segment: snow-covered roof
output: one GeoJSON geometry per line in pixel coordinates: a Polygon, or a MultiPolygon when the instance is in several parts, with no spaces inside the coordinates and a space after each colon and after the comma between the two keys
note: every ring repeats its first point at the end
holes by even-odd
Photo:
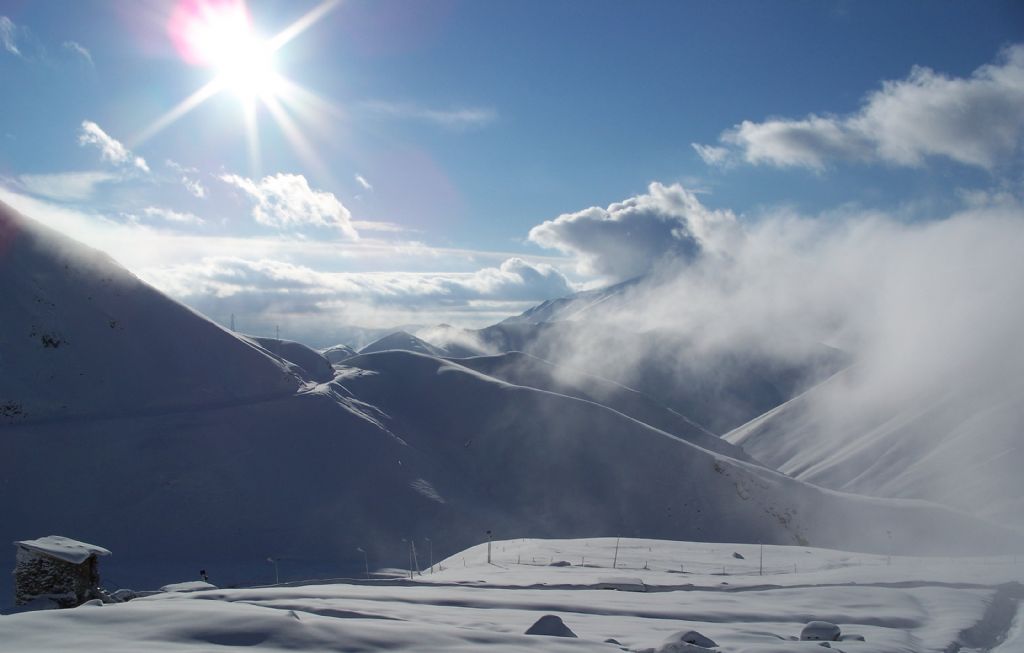
{"type": "Polygon", "coordinates": [[[111,555],[110,551],[101,547],[64,537],[51,535],[33,540],[17,541],[15,545],[31,550],[40,552],[74,564],[80,564],[93,555],[102,556],[111,555]]]}

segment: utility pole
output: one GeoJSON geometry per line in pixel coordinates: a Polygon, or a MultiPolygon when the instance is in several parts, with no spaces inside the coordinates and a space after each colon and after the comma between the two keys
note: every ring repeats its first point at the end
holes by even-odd
{"type": "Polygon", "coordinates": [[[413,563],[412,551],[411,542],[410,542],[404,538],[402,540],[403,543],[409,543],[409,577],[411,581],[413,578],[413,573],[412,569],[413,563]]]}
{"type": "Polygon", "coordinates": [[[487,529],[486,533],[488,538],[487,555],[487,563],[491,565],[491,547],[492,531],[487,529]]]}
{"type": "Polygon", "coordinates": [[[280,584],[279,576],[278,559],[269,557],[266,560],[274,565],[275,573],[275,584],[280,584]]]}
{"type": "Polygon", "coordinates": [[[416,572],[417,575],[422,575],[420,571],[414,540],[410,539],[410,544],[411,550],[416,572]]]}
{"type": "Polygon", "coordinates": [[[617,553],[618,555],[620,537],[617,537],[616,540],[615,550],[613,560],[613,569],[617,568],[617,553]]]}
{"type": "Polygon", "coordinates": [[[432,546],[432,542],[430,538],[425,538],[428,545],[429,555],[430,569],[430,573],[433,574],[433,566],[432,546]]]}
{"type": "Polygon", "coordinates": [[[364,558],[365,578],[369,579],[368,564],[368,559],[366,551],[362,547],[357,547],[357,551],[362,553],[364,558]]]}

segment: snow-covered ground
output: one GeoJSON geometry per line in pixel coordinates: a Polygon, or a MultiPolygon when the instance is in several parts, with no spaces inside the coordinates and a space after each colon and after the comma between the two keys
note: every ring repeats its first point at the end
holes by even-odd
{"type": "Polygon", "coordinates": [[[0,651],[201,651],[243,648],[258,651],[395,651],[656,650],[673,634],[692,629],[713,640],[723,652],[819,651],[817,643],[793,641],[807,621],[826,620],[866,640],[831,642],[832,649],[853,652],[907,652],[988,650],[1017,651],[1021,642],[1021,617],[1013,618],[1020,588],[1007,582],[1024,580],[1024,559],[891,557],[801,547],[765,546],[749,545],[604,538],[597,539],[495,541],[489,565],[485,543],[448,558],[409,579],[329,581],[240,589],[224,589],[156,594],[121,605],[86,605],[73,610],[24,613],[0,617],[0,651]],[[524,634],[542,615],[555,614],[578,636],[574,639],[524,634]],[[613,585],[645,591],[602,589],[613,585]]]}

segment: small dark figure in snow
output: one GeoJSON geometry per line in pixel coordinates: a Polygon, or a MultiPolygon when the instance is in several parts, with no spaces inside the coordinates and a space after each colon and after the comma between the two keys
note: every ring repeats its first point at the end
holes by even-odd
{"type": "Polygon", "coordinates": [[[206,571],[205,569],[201,569],[199,573],[201,577],[204,582],[209,582],[208,576],[206,571]]]}

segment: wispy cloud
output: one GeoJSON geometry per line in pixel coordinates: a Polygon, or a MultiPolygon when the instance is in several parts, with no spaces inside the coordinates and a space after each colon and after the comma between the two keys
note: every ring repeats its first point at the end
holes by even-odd
{"type": "Polygon", "coordinates": [[[143,214],[151,218],[155,218],[169,222],[183,224],[201,225],[205,223],[203,219],[189,212],[180,212],[167,208],[150,206],[143,209],[143,214]]]}
{"type": "Polygon", "coordinates": [[[800,119],[774,118],[759,122],[745,121],[722,133],[717,146],[692,144],[700,156],[709,164],[720,165],[734,158],[755,165],[805,168],[820,171],[835,161],[870,163],[879,162],[891,165],[914,167],[923,165],[930,156],[991,170],[1019,153],[1024,126],[1024,44],[1005,49],[995,63],[980,67],[969,77],[949,77],[925,67],[915,67],[906,79],[883,82],[881,89],[870,93],[859,111],[843,116],[812,114],[800,119]]]}
{"type": "Polygon", "coordinates": [[[498,117],[497,111],[491,108],[473,107],[460,107],[445,109],[430,108],[411,103],[379,101],[364,102],[364,107],[371,112],[396,118],[416,120],[432,123],[450,129],[458,129],[481,128],[496,121],[498,117]]]}
{"type": "Polygon", "coordinates": [[[352,224],[350,211],[330,192],[313,190],[303,175],[280,173],[255,180],[231,174],[220,175],[221,180],[242,190],[256,202],[251,214],[258,223],[284,229],[295,229],[305,227],[323,227],[336,229],[347,238],[358,239],[358,234],[352,224]]]}
{"type": "Polygon", "coordinates": [[[21,51],[18,46],[18,40],[20,29],[8,16],[0,16],[0,45],[9,53],[19,57],[23,56],[21,51]]]}
{"type": "Polygon", "coordinates": [[[62,45],[63,48],[69,52],[87,62],[90,67],[94,67],[95,65],[90,51],[76,41],[65,41],[62,45]]]}
{"type": "Polygon", "coordinates": [[[355,177],[356,182],[366,191],[373,191],[373,186],[366,178],[359,174],[356,174],[355,177]]]}
{"type": "Polygon", "coordinates": [[[390,222],[380,221],[358,220],[353,220],[351,223],[353,227],[359,231],[393,233],[407,232],[409,230],[398,224],[390,222]]]}
{"type": "Polygon", "coordinates": [[[170,159],[165,159],[165,165],[180,175],[180,181],[187,191],[195,197],[202,199],[206,197],[207,193],[206,188],[197,177],[199,172],[196,168],[181,165],[170,159]]]}
{"type": "Polygon", "coordinates": [[[17,178],[19,185],[31,194],[59,201],[83,201],[92,198],[98,185],[120,179],[119,175],[104,171],[83,171],[49,174],[22,175],[17,178]]]}
{"type": "Polygon", "coordinates": [[[120,142],[110,136],[94,122],[86,120],[82,122],[78,140],[81,146],[91,145],[98,148],[103,159],[120,166],[132,166],[148,174],[150,170],[145,160],[141,157],[135,155],[120,142]]]}

